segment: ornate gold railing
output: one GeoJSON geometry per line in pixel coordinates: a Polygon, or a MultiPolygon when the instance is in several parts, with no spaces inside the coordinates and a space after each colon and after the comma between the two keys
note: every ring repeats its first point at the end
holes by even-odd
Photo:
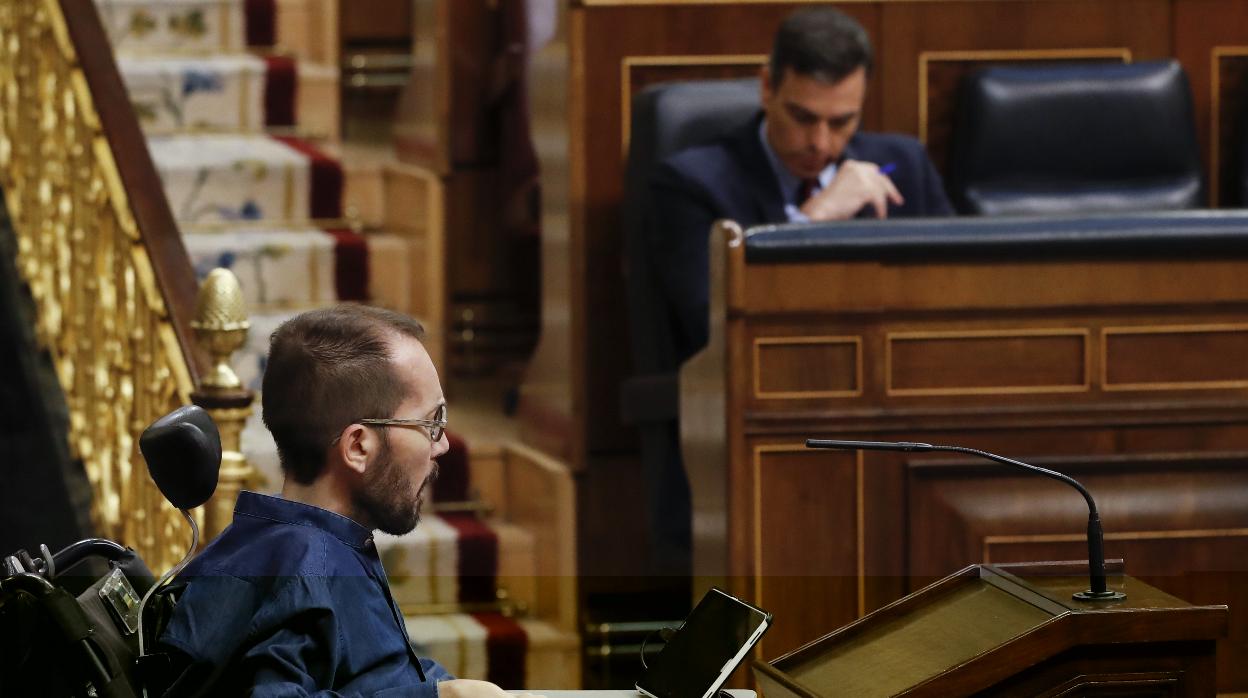
{"type": "Polygon", "coordinates": [[[190,400],[198,372],[189,327],[195,280],[91,0],[0,0],[0,182],[18,241],[18,267],[36,302],[38,339],[51,355],[70,409],[70,449],[84,463],[95,493],[93,515],[98,534],[133,545],[153,569],[164,570],[180,559],[189,537],[184,524],[151,483],[136,446],[137,436],[151,420],[190,400]]]}

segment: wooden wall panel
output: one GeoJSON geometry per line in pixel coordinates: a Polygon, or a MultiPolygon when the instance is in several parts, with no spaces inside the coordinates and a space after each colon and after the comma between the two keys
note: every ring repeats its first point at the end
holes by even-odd
{"type": "Polygon", "coordinates": [[[1105,328],[1103,344],[1105,353],[1103,386],[1108,390],[1225,389],[1248,388],[1248,325],[1224,325],[1220,326],[1182,326],[1127,328],[1105,328]]]}
{"type": "MultiPolygon", "coordinates": [[[[1218,203],[1220,162],[1224,164],[1227,145],[1218,139],[1220,107],[1227,99],[1217,83],[1214,57],[1221,51],[1231,51],[1248,46],[1248,4],[1238,0],[1173,0],[1172,26],[1174,55],[1184,66],[1192,86],[1198,136],[1206,162],[1210,167],[1210,203],[1218,203]]],[[[1229,83],[1230,73],[1222,73],[1229,83]]],[[[1222,66],[1223,71],[1231,66],[1222,66]]]]}
{"type": "Polygon", "coordinates": [[[1083,392],[1089,389],[1089,344],[1087,330],[1035,329],[1031,330],[992,330],[973,332],[956,331],[892,333],[888,334],[886,352],[887,390],[890,395],[978,395],[1065,392],[1083,392]]]}
{"type": "Polygon", "coordinates": [[[1245,149],[1246,133],[1248,129],[1248,45],[1236,46],[1219,46],[1212,49],[1211,71],[1211,85],[1210,164],[1210,192],[1214,206],[1248,206],[1244,196],[1244,158],[1248,153],[1245,149]]]}
{"type": "MultiPolygon", "coordinates": [[[[856,618],[862,611],[863,556],[861,519],[862,505],[862,463],[856,454],[808,451],[800,442],[793,444],[756,446],[753,457],[756,500],[754,504],[753,543],[758,566],[754,573],[754,598],[778,619],[800,617],[826,628],[835,628],[856,618]],[[795,534],[810,544],[802,546],[791,545],[795,534]]],[[[765,656],[775,656],[806,641],[804,623],[780,622],[767,632],[759,652],[765,656]]]]}
{"type": "Polygon", "coordinates": [[[861,337],[808,337],[776,337],[756,338],[753,345],[754,361],[754,398],[761,399],[795,398],[804,399],[831,397],[852,397],[862,394],[862,368],[861,337]]]}

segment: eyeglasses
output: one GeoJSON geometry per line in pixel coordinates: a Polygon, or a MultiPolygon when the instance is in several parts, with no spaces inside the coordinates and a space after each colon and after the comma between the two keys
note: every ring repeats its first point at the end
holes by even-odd
{"type": "Polygon", "coordinates": [[[438,442],[444,434],[447,423],[447,404],[441,404],[437,409],[434,419],[401,419],[379,418],[367,418],[358,420],[358,424],[387,427],[392,426],[414,428],[424,428],[431,441],[438,442]]]}

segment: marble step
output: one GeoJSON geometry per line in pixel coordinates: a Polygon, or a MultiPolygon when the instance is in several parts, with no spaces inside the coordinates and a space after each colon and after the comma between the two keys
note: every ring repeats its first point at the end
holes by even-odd
{"type": "Polygon", "coordinates": [[[434,658],[456,677],[496,681],[505,689],[580,689],[580,640],[576,634],[561,630],[544,621],[524,618],[514,620],[483,614],[455,614],[439,616],[407,616],[406,621],[408,632],[420,655],[434,658]]]}
{"type": "Polygon", "coordinates": [[[258,133],[265,127],[265,94],[267,67],[265,59],[245,54],[201,56],[123,55],[117,57],[118,66],[142,127],[147,133],[192,130],[204,130],[258,133]]]}
{"type": "Polygon", "coordinates": [[[185,232],[183,240],[198,277],[202,278],[213,269],[219,267],[230,269],[238,277],[248,309],[253,312],[284,308],[299,308],[332,303],[338,300],[335,282],[337,240],[334,235],[318,229],[278,230],[242,226],[211,232],[185,232]]]}
{"type": "Polygon", "coordinates": [[[408,236],[383,232],[357,233],[343,229],[325,230],[313,227],[283,228],[244,223],[230,226],[196,226],[183,228],[183,242],[199,279],[218,266],[229,269],[238,277],[249,313],[260,314],[310,308],[342,301],[364,301],[404,313],[412,313],[412,278],[413,260],[419,257],[419,245],[408,236]]]}
{"type": "Polygon", "coordinates": [[[141,125],[148,136],[198,132],[261,133],[267,130],[299,133],[311,138],[335,139],[339,126],[338,86],[339,72],[335,66],[305,63],[286,56],[258,56],[247,54],[196,55],[118,55],[118,65],[141,125]]]}
{"type": "Polygon", "coordinates": [[[245,23],[244,0],[95,0],[103,24],[115,51],[119,53],[177,53],[181,54],[234,53],[244,49],[245,23]]]}
{"type": "Polygon", "coordinates": [[[336,161],[325,156],[305,142],[259,135],[221,134],[179,134],[148,137],[149,150],[160,175],[174,216],[183,225],[193,225],[256,222],[285,225],[304,224],[313,219],[335,219],[340,217],[343,182],[342,170],[336,161]]]}
{"type": "Polygon", "coordinates": [[[469,513],[425,513],[417,528],[404,536],[377,535],[378,549],[382,556],[396,601],[406,613],[435,613],[454,608],[458,604],[493,604],[498,598],[498,579],[510,580],[515,589],[506,588],[508,602],[528,608],[535,594],[532,587],[537,577],[537,571],[533,537],[531,533],[503,521],[480,519],[469,513]],[[464,554],[474,555],[471,560],[462,559],[464,554]]]}

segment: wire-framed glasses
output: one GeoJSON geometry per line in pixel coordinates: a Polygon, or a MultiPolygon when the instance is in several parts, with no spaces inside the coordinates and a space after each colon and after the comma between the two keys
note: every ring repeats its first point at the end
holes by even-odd
{"type": "Polygon", "coordinates": [[[419,428],[423,428],[432,442],[438,442],[441,438],[447,425],[447,405],[444,403],[439,405],[433,419],[405,419],[383,418],[366,418],[358,420],[360,424],[373,426],[419,428]]]}

